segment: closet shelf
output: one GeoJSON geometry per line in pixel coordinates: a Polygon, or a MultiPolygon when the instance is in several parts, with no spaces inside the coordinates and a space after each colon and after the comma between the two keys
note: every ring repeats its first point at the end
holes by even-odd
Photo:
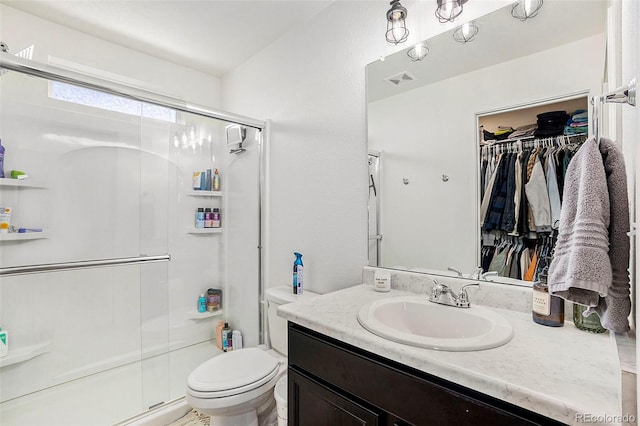
{"type": "Polygon", "coordinates": [[[8,355],[4,357],[0,358],[0,368],[20,363],[25,362],[38,356],[48,352],[51,347],[51,342],[46,342],[14,350],[10,348],[8,355]]]}
{"type": "Polygon", "coordinates": [[[207,312],[201,313],[194,310],[190,311],[187,312],[187,318],[193,320],[198,320],[210,318],[218,316],[222,316],[223,312],[223,310],[222,309],[212,312],[207,312]]]}
{"type": "Polygon", "coordinates": [[[36,181],[34,181],[27,179],[22,180],[18,179],[6,178],[0,178],[0,187],[16,187],[33,188],[37,188],[44,189],[45,187],[41,185],[36,181]]]}
{"type": "Polygon", "coordinates": [[[190,234],[217,234],[222,233],[222,228],[187,228],[186,232],[190,234]]]}
{"type": "Polygon", "coordinates": [[[217,191],[197,190],[191,190],[186,194],[188,195],[198,197],[222,197],[222,191],[217,191]]]}
{"type": "Polygon", "coordinates": [[[6,234],[0,234],[0,242],[9,241],[23,241],[30,240],[43,239],[47,238],[47,233],[43,231],[44,232],[37,232],[19,233],[15,232],[6,234]]]}

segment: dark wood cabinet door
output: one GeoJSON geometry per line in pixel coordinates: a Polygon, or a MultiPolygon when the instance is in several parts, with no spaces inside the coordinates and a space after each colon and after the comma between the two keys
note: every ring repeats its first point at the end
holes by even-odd
{"type": "Polygon", "coordinates": [[[379,426],[380,414],[323,385],[315,380],[290,368],[288,375],[290,393],[288,409],[288,425],[294,426],[379,426]]]}

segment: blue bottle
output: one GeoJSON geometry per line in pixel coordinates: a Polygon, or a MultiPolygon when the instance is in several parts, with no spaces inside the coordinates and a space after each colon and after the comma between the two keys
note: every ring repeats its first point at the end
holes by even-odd
{"type": "Polygon", "coordinates": [[[4,167],[4,162],[5,148],[1,143],[1,138],[0,140],[0,178],[5,178],[4,167]]]}
{"type": "Polygon", "coordinates": [[[206,312],[206,298],[204,294],[205,293],[201,293],[199,298],[198,299],[198,311],[199,313],[203,313],[206,312]]]}
{"type": "Polygon", "coordinates": [[[297,252],[293,252],[296,257],[293,266],[293,294],[303,294],[303,286],[304,276],[303,272],[304,268],[302,260],[302,254],[297,252]]]}

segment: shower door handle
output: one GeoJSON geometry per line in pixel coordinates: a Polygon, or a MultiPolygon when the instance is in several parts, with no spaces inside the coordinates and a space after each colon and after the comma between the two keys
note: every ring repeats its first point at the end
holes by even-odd
{"type": "Polygon", "coordinates": [[[375,234],[377,235],[373,235],[369,236],[369,240],[376,240],[381,241],[382,239],[382,234],[375,234]]]}
{"type": "Polygon", "coordinates": [[[138,264],[160,262],[167,262],[171,260],[169,253],[164,255],[150,256],[144,255],[133,257],[109,259],[104,259],[81,261],[46,264],[40,264],[17,266],[0,268],[0,276],[21,275],[21,274],[38,273],[72,270],[101,267],[138,264]]]}

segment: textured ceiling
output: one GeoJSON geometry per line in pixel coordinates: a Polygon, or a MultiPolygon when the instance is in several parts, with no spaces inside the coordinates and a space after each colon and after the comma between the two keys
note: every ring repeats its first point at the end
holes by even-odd
{"type": "Polygon", "coordinates": [[[256,1],[242,0],[226,1],[214,0],[0,0],[4,4],[54,22],[151,55],[214,75],[221,76],[242,63],[277,39],[294,26],[303,24],[330,4],[334,0],[292,0],[280,1],[260,0],[256,1]]]}

